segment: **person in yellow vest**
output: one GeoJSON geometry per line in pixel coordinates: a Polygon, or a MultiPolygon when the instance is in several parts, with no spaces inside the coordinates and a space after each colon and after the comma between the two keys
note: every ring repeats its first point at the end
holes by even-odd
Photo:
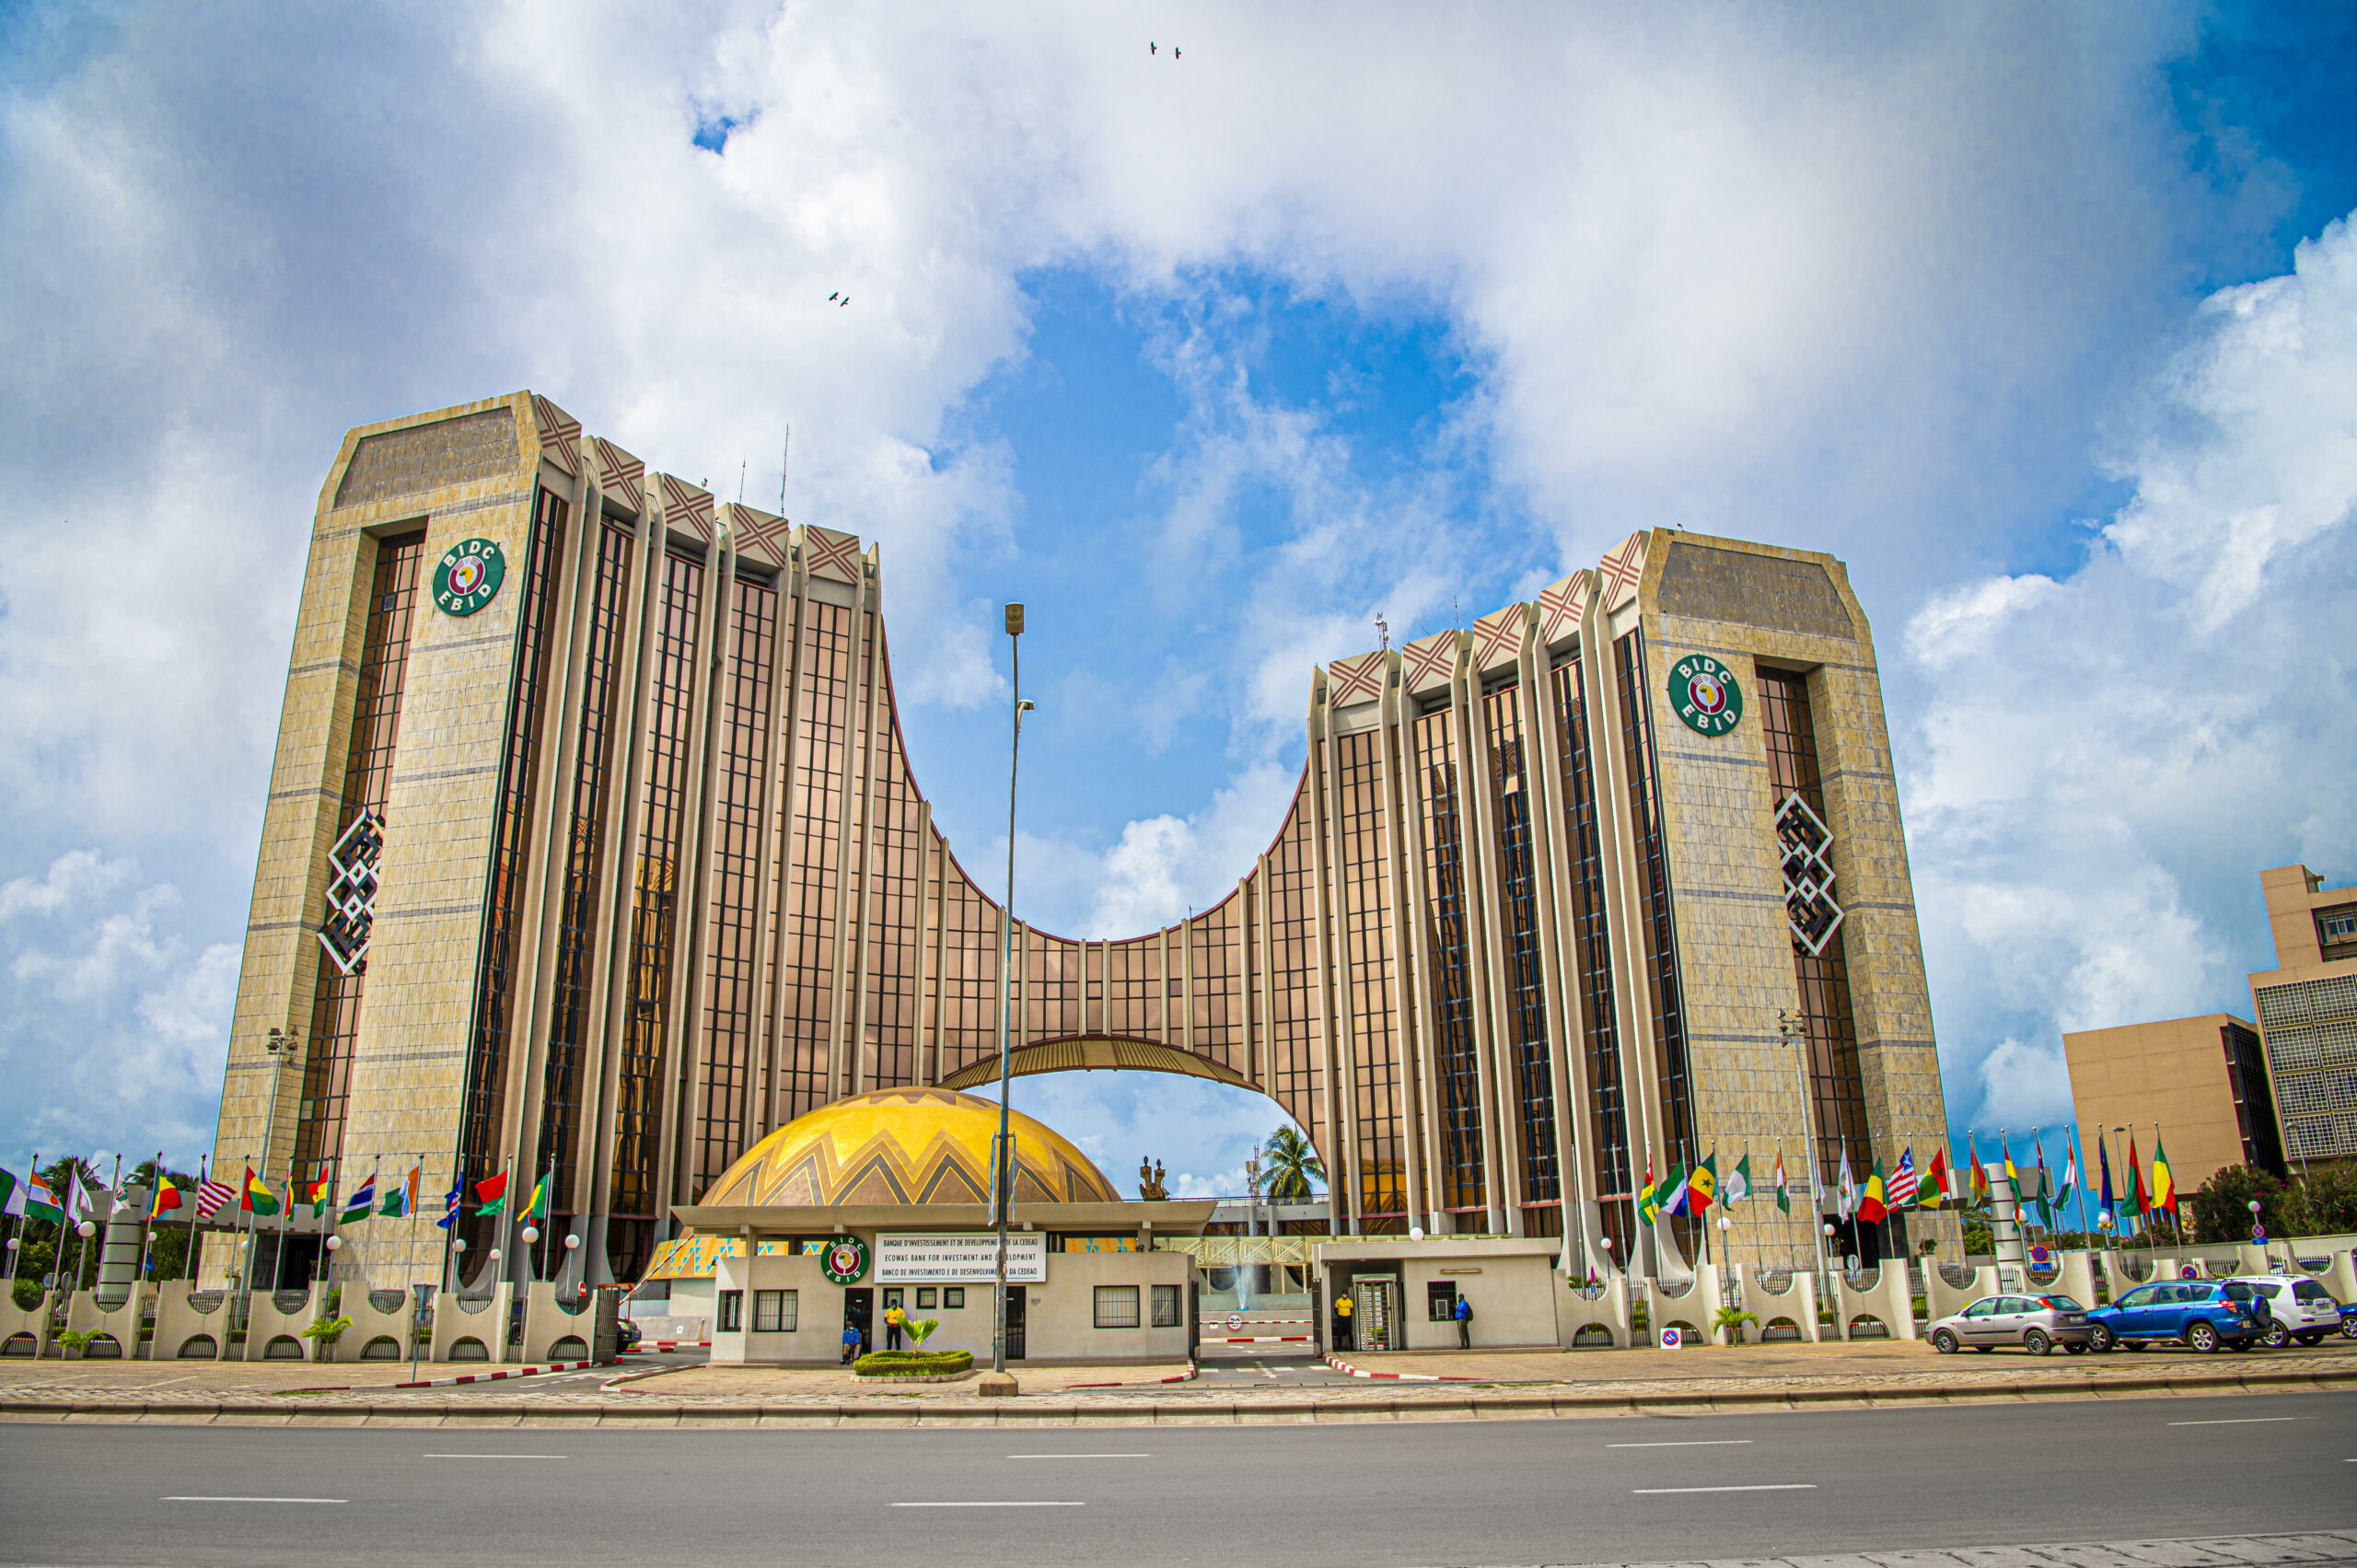
{"type": "Polygon", "coordinates": [[[896,1306],[887,1309],[885,1316],[887,1326],[886,1350],[898,1351],[902,1348],[902,1330],[906,1316],[902,1308],[896,1306]]]}
{"type": "Polygon", "coordinates": [[[1353,1328],[1353,1301],[1351,1295],[1345,1292],[1338,1295],[1333,1307],[1333,1341],[1336,1351],[1345,1351],[1354,1349],[1353,1328]]]}

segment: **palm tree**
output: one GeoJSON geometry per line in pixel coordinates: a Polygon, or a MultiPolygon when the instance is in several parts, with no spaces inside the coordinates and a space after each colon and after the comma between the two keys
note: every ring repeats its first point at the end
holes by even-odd
{"type": "Polygon", "coordinates": [[[1273,1202],[1306,1202],[1315,1199],[1314,1182],[1323,1182],[1326,1174],[1313,1144],[1296,1129],[1287,1125],[1277,1130],[1269,1138],[1264,1151],[1265,1195],[1273,1202]]]}

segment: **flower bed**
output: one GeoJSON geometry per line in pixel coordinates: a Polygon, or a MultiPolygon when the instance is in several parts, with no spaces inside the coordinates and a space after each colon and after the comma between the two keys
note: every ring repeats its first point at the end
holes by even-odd
{"type": "Polygon", "coordinates": [[[854,1375],[865,1377],[893,1378],[955,1378],[970,1371],[974,1361],[971,1351],[960,1350],[937,1353],[911,1352],[877,1352],[860,1356],[853,1365],[854,1375]]]}

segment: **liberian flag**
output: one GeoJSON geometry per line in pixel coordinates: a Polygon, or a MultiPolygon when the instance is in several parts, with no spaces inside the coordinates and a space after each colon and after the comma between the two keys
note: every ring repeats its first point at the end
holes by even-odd
{"type": "Polygon", "coordinates": [[[198,1191],[195,1213],[198,1219],[209,1219],[237,1196],[237,1190],[229,1184],[207,1175],[201,1182],[198,1191]]]}
{"type": "Polygon", "coordinates": [[[1904,1152],[1887,1184],[1887,1200],[1889,1207],[1896,1209],[1912,1206],[1916,1201],[1919,1185],[1910,1145],[1904,1152]]]}

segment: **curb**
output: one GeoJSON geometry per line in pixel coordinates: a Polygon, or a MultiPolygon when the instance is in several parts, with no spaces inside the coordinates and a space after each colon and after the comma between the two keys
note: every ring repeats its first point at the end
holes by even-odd
{"type": "MultiPolygon", "coordinates": [[[[470,1375],[461,1375],[445,1378],[397,1383],[389,1387],[401,1389],[415,1389],[459,1386],[551,1373],[584,1370],[596,1365],[593,1361],[583,1360],[470,1375]]],[[[307,1392],[319,1390],[297,1390],[307,1392]]]]}
{"type": "Polygon", "coordinates": [[[644,1341],[626,1351],[617,1351],[618,1355],[635,1354],[698,1348],[709,1348],[712,1342],[707,1339],[696,1341],[644,1341]]]}
{"type": "Polygon", "coordinates": [[[301,1425],[531,1425],[698,1428],[725,1425],[776,1427],[1173,1424],[1334,1423],[1383,1420],[1545,1419],[1642,1416],[1679,1410],[1740,1413],[1851,1405],[1871,1408],[1989,1401],[2347,1390],[2357,1384],[2357,1368],[2316,1372],[2092,1379],[2065,1383],[2012,1381],[1884,1388],[1867,1387],[1643,1394],[1525,1393],[1324,1402],[1295,1399],[1203,1401],[1167,1405],[1144,1401],[1047,1402],[1043,1400],[877,1400],[871,1404],[561,1405],[522,1401],[389,1404],[351,1401],[301,1405],[252,1400],[180,1403],[0,1399],[0,1422],[144,1424],[301,1425]]]}
{"type": "Polygon", "coordinates": [[[1277,1335],[1273,1336],[1206,1336],[1202,1342],[1219,1344],[1278,1342],[1308,1342],[1312,1337],[1307,1335],[1277,1335]]]}
{"type": "Polygon", "coordinates": [[[1466,1383],[1485,1381],[1479,1378],[1422,1374],[1364,1371],[1329,1352],[1323,1358],[1328,1366],[1355,1378],[1425,1382],[1457,1382],[1466,1383]]]}
{"type": "Polygon", "coordinates": [[[1200,1372],[1196,1363],[1190,1360],[1184,1373],[1144,1382],[1132,1383],[1114,1382],[1109,1383],[1071,1385],[1068,1390],[1117,1388],[1128,1387],[1144,1387],[1176,1384],[1194,1380],[1200,1372]]]}

